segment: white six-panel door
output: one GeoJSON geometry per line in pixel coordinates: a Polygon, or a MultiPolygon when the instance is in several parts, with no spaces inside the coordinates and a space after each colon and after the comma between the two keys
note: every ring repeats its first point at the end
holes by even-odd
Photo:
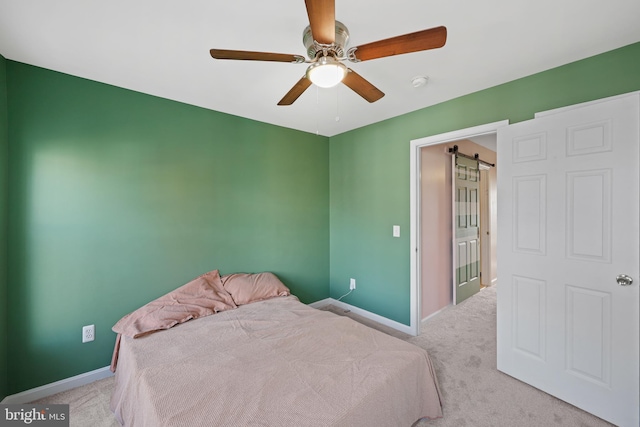
{"type": "Polygon", "coordinates": [[[639,286],[639,237],[640,233],[639,194],[640,94],[630,95],[561,111],[500,129],[498,137],[498,369],[619,426],[639,426],[639,286]],[[627,286],[618,283],[617,276],[622,274],[632,277],[633,283],[627,286]]]}

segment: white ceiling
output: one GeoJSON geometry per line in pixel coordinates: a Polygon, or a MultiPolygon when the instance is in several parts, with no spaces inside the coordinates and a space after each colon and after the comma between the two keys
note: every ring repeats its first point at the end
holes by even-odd
{"type": "Polygon", "coordinates": [[[305,72],[305,64],[213,60],[208,53],[211,48],[261,51],[305,55],[301,34],[308,23],[304,0],[257,1],[253,0],[110,0],[0,0],[0,54],[9,59],[153,95],[282,126],[330,136],[445,101],[466,94],[640,41],[640,0],[400,0],[336,0],[336,17],[350,29],[352,46],[442,25],[448,28],[448,39],[444,48],[348,65],[384,92],[386,96],[374,104],[369,104],[343,85],[332,89],[309,88],[292,106],[278,108],[276,104],[305,72]],[[411,86],[411,78],[420,75],[429,75],[429,85],[416,89],[411,86]]]}

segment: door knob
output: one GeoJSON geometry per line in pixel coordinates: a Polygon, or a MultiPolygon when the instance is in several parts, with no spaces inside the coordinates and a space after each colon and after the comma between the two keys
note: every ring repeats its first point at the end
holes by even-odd
{"type": "Polygon", "coordinates": [[[616,277],[616,279],[617,283],[622,286],[628,286],[632,284],[633,282],[632,276],[631,278],[630,276],[623,274],[621,274],[616,277]]]}

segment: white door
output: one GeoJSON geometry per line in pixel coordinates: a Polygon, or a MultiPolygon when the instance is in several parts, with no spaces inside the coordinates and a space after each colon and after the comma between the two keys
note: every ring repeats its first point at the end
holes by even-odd
{"type": "Polygon", "coordinates": [[[498,326],[498,369],[508,374],[617,425],[638,427],[639,423],[639,286],[639,237],[640,233],[639,194],[640,94],[635,94],[567,109],[498,130],[498,326]],[[617,275],[629,275],[634,283],[625,286],[623,277],[618,284],[617,275]]]}

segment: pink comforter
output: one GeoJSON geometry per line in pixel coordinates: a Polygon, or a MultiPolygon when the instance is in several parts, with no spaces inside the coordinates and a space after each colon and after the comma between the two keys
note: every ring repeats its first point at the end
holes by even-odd
{"type": "Polygon", "coordinates": [[[231,296],[224,288],[218,270],[213,270],[198,277],[186,284],[126,315],[115,324],[112,329],[117,335],[110,370],[115,373],[121,340],[121,336],[136,338],[161,330],[169,329],[178,324],[183,323],[189,320],[207,316],[225,310],[237,308],[231,296]]]}
{"type": "Polygon", "coordinates": [[[120,423],[127,426],[254,426],[382,426],[409,426],[422,417],[435,418],[442,416],[439,390],[432,364],[426,351],[406,342],[369,328],[350,319],[308,307],[291,295],[249,304],[183,324],[169,330],[135,339],[123,335],[111,407],[120,423]]]}

